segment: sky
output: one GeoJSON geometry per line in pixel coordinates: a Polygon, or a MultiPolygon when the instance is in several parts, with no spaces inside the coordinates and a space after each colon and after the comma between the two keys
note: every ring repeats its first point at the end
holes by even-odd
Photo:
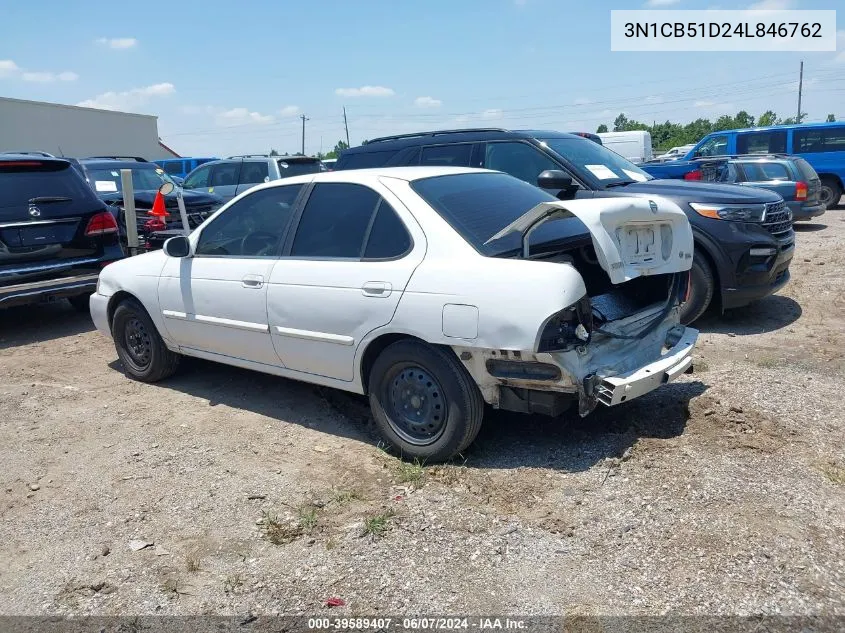
{"type": "Polygon", "coordinates": [[[651,0],[577,2],[564,0],[435,0],[394,2],[370,0],[305,2],[253,0],[234,2],[185,0],[163,3],[40,0],[28,3],[0,0],[0,96],[143,113],[157,115],[160,138],[181,155],[196,156],[300,151],[303,113],[306,120],[305,153],[327,152],[345,135],[343,113],[345,105],[352,146],[376,136],[444,128],[492,127],[595,131],[600,122],[610,125],[620,112],[635,120],[685,122],[745,110],[755,116],[770,108],[783,117],[796,115],[799,61],[805,62],[803,108],[812,122],[832,113],[845,120],[845,9],[840,0],[651,0]],[[838,9],[837,52],[682,52],[610,52],[610,9],[674,9],[743,8],[838,9]]]}

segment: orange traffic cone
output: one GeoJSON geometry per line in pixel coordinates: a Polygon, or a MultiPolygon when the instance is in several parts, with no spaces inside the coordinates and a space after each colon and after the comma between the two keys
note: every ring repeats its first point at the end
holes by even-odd
{"type": "Polygon", "coordinates": [[[164,197],[161,192],[157,192],[152,209],[149,213],[150,216],[165,217],[169,214],[166,212],[164,197]]]}

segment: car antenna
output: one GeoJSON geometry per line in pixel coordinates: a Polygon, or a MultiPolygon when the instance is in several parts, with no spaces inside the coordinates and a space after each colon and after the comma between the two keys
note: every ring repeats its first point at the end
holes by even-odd
{"type": "Polygon", "coordinates": [[[64,158],[64,155],[60,145],[58,148],[60,153],[60,157],[64,158]]]}

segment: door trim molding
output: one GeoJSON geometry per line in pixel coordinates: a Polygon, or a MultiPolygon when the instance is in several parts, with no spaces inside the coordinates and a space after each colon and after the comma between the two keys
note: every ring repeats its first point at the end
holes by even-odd
{"type": "Polygon", "coordinates": [[[278,326],[274,326],[275,334],[288,337],[323,342],[332,343],[351,347],[354,343],[354,338],[350,336],[289,328],[278,326]]]}
{"type": "Polygon", "coordinates": [[[172,319],[191,321],[256,332],[262,332],[269,333],[269,324],[256,323],[203,315],[198,315],[172,310],[163,310],[162,313],[164,317],[172,319]]]}

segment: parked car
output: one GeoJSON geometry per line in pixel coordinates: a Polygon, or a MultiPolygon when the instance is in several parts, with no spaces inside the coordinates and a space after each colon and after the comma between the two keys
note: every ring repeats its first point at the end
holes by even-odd
{"type": "Polygon", "coordinates": [[[632,162],[637,163],[651,160],[653,156],[651,137],[649,132],[645,131],[628,131],[624,132],[610,132],[598,134],[603,146],[617,153],[632,162]]]}
{"type": "Polygon", "coordinates": [[[116,220],[68,160],[48,156],[0,154],[0,308],[65,298],[76,308],[88,311],[88,296],[94,291],[99,271],[107,264],[124,257],[118,241],[116,220]]]}
{"type": "Polygon", "coordinates": [[[330,159],[321,159],[322,165],[326,171],[332,171],[334,168],[337,160],[335,157],[330,159]]]}
{"type": "Polygon", "coordinates": [[[484,167],[505,172],[536,185],[538,176],[544,170],[559,170],[572,180],[570,186],[547,189],[562,199],[622,196],[665,196],[677,203],[686,213],[692,225],[697,255],[693,263],[691,296],[682,309],[682,323],[692,323],[712,304],[721,309],[736,308],[775,292],[788,282],[795,241],[789,214],[780,196],[762,189],[672,180],[653,180],[650,175],[617,154],[578,136],[550,131],[515,131],[486,128],[477,130],[449,131],[410,134],[374,139],[365,145],[345,150],[339,158],[336,170],[384,166],[417,165],[444,165],[484,167]]]}
{"type": "Polygon", "coordinates": [[[799,156],[807,161],[818,174],[821,182],[820,202],[829,209],[838,205],[845,189],[845,122],[832,122],[718,131],[705,136],[681,161],[644,167],[649,173],[659,178],[683,178],[685,174],[696,168],[693,159],[727,155],[754,154],[786,154],[799,156]]]}
{"type": "Polygon", "coordinates": [[[696,159],[700,167],[684,176],[688,180],[700,180],[706,182],[718,182],[758,187],[770,190],[781,196],[790,210],[794,221],[808,220],[821,215],[825,212],[825,206],[820,201],[821,186],[819,177],[810,165],[803,158],[781,155],[743,155],[739,156],[710,159],[696,159]]]}
{"type": "Polygon", "coordinates": [[[204,190],[219,196],[225,201],[229,200],[257,184],[303,174],[317,173],[323,170],[321,161],[315,157],[299,156],[272,156],[271,155],[254,155],[232,156],[228,158],[207,163],[192,171],[184,180],[183,187],[189,190],[204,190]]]}
{"type": "MultiPolygon", "coordinates": [[[[124,199],[120,170],[129,168],[132,174],[138,233],[145,239],[157,231],[182,228],[182,222],[178,206],[175,184],[165,172],[155,163],[143,161],[125,161],[114,159],[82,159],[80,163],[91,186],[99,197],[109,205],[118,221],[121,236],[125,243],[126,233],[126,219],[122,204],[124,199]],[[172,183],[175,189],[164,197],[168,218],[164,221],[149,215],[157,193],[163,183],[172,183]]],[[[198,226],[224,203],[219,196],[200,191],[183,191],[182,194],[191,228],[198,226]]]]}
{"type": "Polygon", "coordinates": [[[183,180],[190,172],[201,165],[219,159],[216,157],[184,157],[180,158],[155,160],[154,162],[162,168],[174,181],[178,178],[183,180]]]}
{"type": "Polygon", "coordinates": [[[89,306],[96,328],[112,338],[127,375],[151,383],[172,375],[184,354],[368,395],[375,420],[385,440],[404,456],[432,461],[449,459],[472,443],[481,426],[485,402],[501,409],[559,415],[573,403],[584,416],[600,404],[610,406],[639,397],[689,370],[697,330],[679,325],[678,305],[685,295],[693,246],[691,228],[681,208],[660,197],[562,201],[507,174],[463,168],[433,167],[324,172],[261,185],[234,199],[189,236],[170,238],[162,250],[131,258],[104,269],[89,306]],[[589,229],[586,238],[576,237],[583,225],[589,229]]]}
{"type": "Polygon", "coordinates": [[[654,161],[668,161],[682,159],[696,144],[689,144],[687,145],[673,147],[666,152],[655,157],[654,161]]]}

